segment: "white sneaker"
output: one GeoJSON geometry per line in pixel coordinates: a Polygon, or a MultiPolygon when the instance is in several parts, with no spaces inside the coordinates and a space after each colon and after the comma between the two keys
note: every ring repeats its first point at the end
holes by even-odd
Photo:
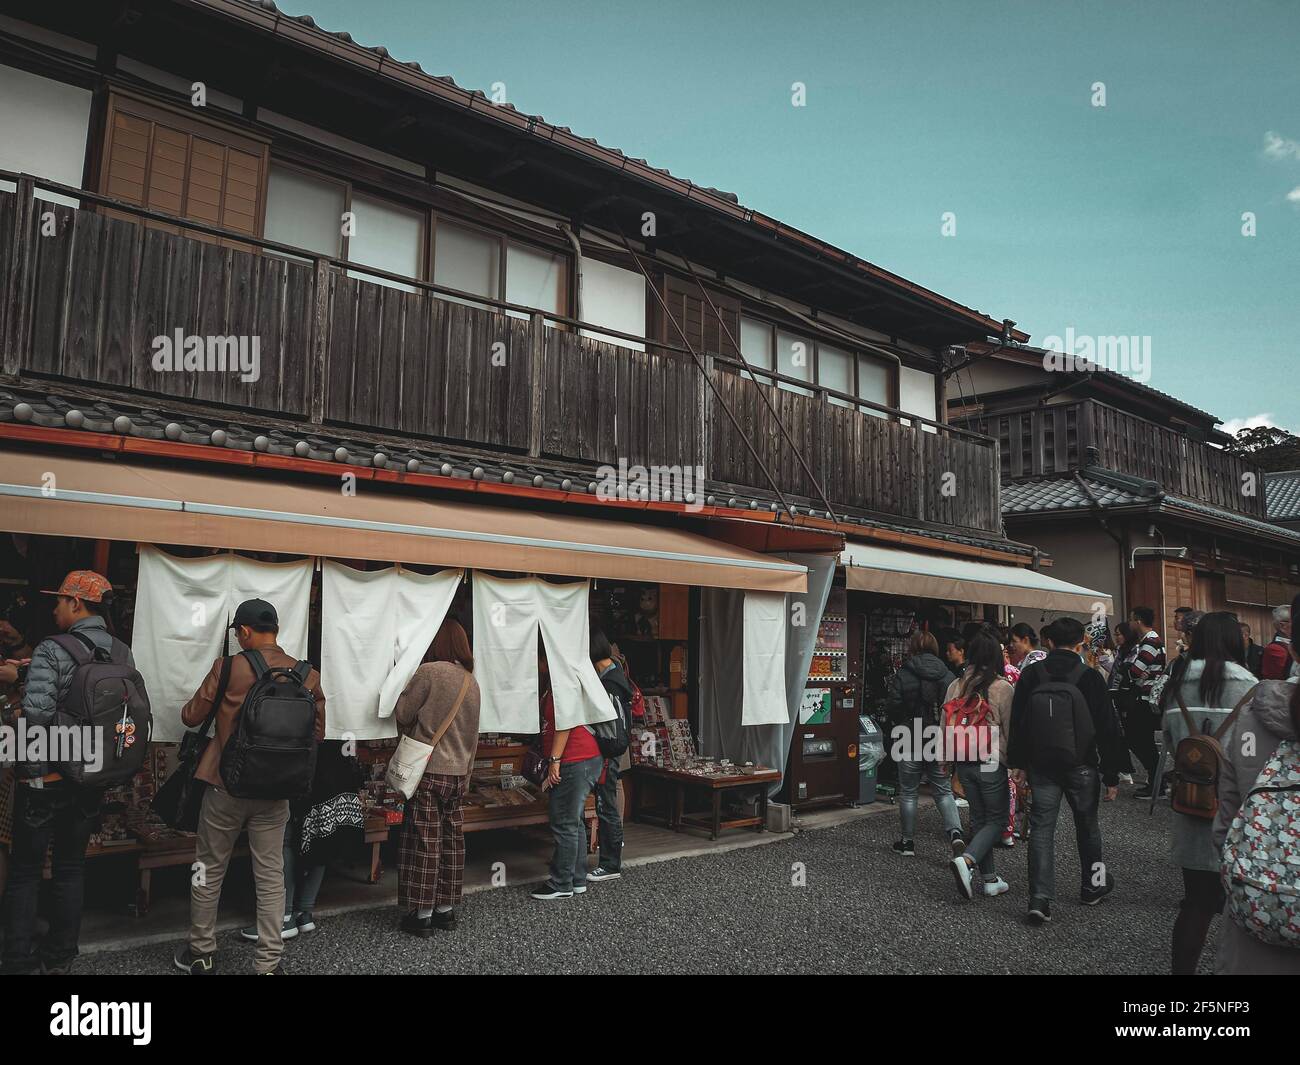
{"type": "Polygon", "coordinates": [[[972,864],[963,856],[957,856],[951,860],[950,865],[959,893],[968,900],[973,899],[972,880],[972,864]]]}
{"type": "Polygon", "coordinates": [[[968,801],[962,797],[954,797],[955,804],[960,809],[965,809],[969,807],[968,801]]]}
{"type": "Polygon", "coordinates": [[[598,867],[587,874],[586,879],[589,882],[601,882],[621,878],[621,872],[607,870],[602,867],[598,867]]]}
{"type": "Polygon", "coordinates": [[[983,893],[987,896],[996,896],[1004,893],[1010,890],[1009,884],[999,876],[992,881],[985,881],[983,885],[983,893]]]}
{"type": "Polygon", "coordinates": [[[1135,782],[1131,773],[1119,773],[1118,779],[1121,784],[1131,785],[1135,782]]]}
{"type": "Polygon", "coordinates": [[[584,893],[588,890],[585,884],[575,883],[572,888],[572,893],[576,895],[584,893]]]}

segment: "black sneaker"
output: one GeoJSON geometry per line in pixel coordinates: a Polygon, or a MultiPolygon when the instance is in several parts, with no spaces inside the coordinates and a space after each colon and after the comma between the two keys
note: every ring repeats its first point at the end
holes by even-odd
{"type": "Polygon", "coordinates": [[[437,929],[449,931],[455,929],[457,925],[457,918],[454,910],[450,911],[442,912],[435,910],[431,918],[432,925],[437,929]]]}
{"type": "Polygon", "coordinates": [[[70,975],[72,968],[72,959],[59,962],[43,961],[41,964],[41,972],[46,975],[70,975]]]}
{"type": "Polygon", "coordinates": [[[174,966],[189,975],[209,975],[214,973],[214,956],[210,954],[206,955],[197,955],[192,952],[189,945],[186,944],[175,951],[173,958],[174,966]]]}
{"type": "MultiPolygon", "coordinates": [[[[292,916],[287,916],[282,919],[282,941],[287,941],[296,937],[299,933],[300,929],[292,916]]],[[[247,941],[256,943],[259,938],[257,925],[240,928],[240,936],[247,941]]]]}
{"type": "Polygon", "coordinates": [[[1111,875],[1107,874],[1104,886],[1096,888],[1086,888],[1081,890],[1080,899],[1081,904],[1087,906],[1093,906],[1099,903],[1114,890],[1115,882],[1111,875]]]}
{"type": "Polygon", "coordinates": [[[1031,902],[1028,913],[1028,919],[1032,924],[1039,925],[1051,922],[1050,901],[1040,898],[1033,898],[1031,902]]]}
{"type": "MultiPolygon", "coordinates": [[[[531,892],[531,897],[536,900],[546,901],[571,898],[574,893],[574,889],[561,889],[548,880],[531,892]]],[[[585,893],[585,885],[582,889],[585,893]]]]}
{"type": "Polygon", "coordinates": [[[297,914],[295,921],[298,933],[307,934],[315,931],[317,927],[312,912],[301,912],[297,914]]]}
{"type": "Polygon", "coordinates": [[[286,975],[285,969],[278,963],[275,968],[259,975],[286,975]]]}
{"type": "Polygon", "coordinates": [[[892,848],[896,854],[910,857],[915,855],[915,848],[914,841],[909,839],[901,839],[894,843],[892,848]]]}
{"type": "Polygon", "coordinates": [[[961,831],[954,830],[947,833],[948,839],[953,856],[956,857],[965,853],[966,847],[966,841],[961,831]]]}
{"type": "Polygon", "coordinates": [[[431,917],[421,918],[414,912],[403,915],[400,924],[400,931],[422,938],[430,938],[434,931],[431,917]]]}

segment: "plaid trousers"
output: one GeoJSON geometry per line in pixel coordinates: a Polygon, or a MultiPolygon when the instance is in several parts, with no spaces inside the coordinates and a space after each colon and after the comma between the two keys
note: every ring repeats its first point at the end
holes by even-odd
{"type": "Polygon", "coordinates": [[[425,774],[412,798],[406,802],[404,820],[398,846],[398,904],[403,911],[426,909],[441,905],[456,906],[461,900],[464,876],[465,854],[463,831],[463,800],[468,791],[469,775],[425,774]]]}

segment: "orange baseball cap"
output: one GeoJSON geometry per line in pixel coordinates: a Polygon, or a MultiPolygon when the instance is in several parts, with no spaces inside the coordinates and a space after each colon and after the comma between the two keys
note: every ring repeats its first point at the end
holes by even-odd
{"type": "Polygon", "coordinates": [[[41,590],[46,594],[70,597],[96,603],[102,602],[106,594],[111,593],[111,584],[105,577],[93,571],[87,570],[74,570],[67,573],[59,590],[41,590]]]}

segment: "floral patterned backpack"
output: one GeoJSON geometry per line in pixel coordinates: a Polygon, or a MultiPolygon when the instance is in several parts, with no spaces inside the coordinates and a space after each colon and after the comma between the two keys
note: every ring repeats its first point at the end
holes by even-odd
{"type": "Polygon", "coordinates": [[[1264,766],[1229,828],[1223,847],[1221,874],[1227,898],[1227,913],[1250,934],[1268,945],[1300,948],[1300,742],[1284,741],[1264,766]]]}

